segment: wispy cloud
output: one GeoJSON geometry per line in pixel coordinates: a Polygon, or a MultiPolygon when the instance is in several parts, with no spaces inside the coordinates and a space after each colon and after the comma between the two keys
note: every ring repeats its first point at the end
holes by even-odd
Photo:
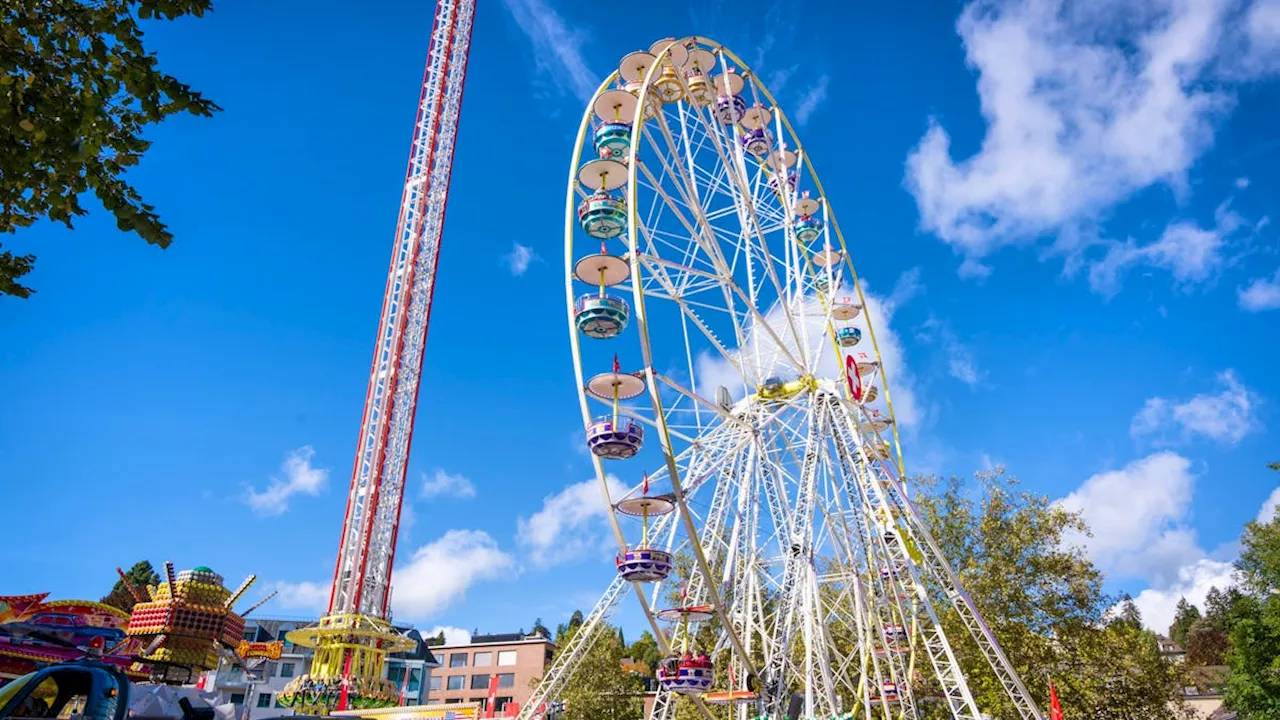
{"type": "Polygon", "coordinates": [[[426,498],[444,496],[462,498],[473,498],[476,494],[476,489],[468,478],[460,474],[451,474],[441,469],[436,469],[431,475],[423,474],[423,481],[421,487],[421,495],[426,498]]]}
{"type": "Polygon", "coordinates": [[[290,499],[296,495],[301,494],[314,496],[319,494],[327,483],[328,470],[312,467],[311,462],[315,450],[310,446],[305,446],[289,453],[281,467],[282,477],[272,477],[264,490],[260,491],[250,487],[244,497],[244,501],[256,514],[264,516],[276,516],[288,511],[290,499]]]}
{"type": "MultiPolygon", "coordinates": [[[[547,567],[576,560],[588,553],[603,547],[610,547],[604,521],[608,511],[597,479],[593,477],[566,487],[559,492],[545,497],[541,508],[530,516],[518,518],[517,540],[524,550],[526,558],[538,567],[547,567]]],[[[606,478],[611,496],[617,497],[625,493],[626,489],[617,477],[609,474],[606,478]]]]}
{"type": "Polygon", "coordinates": [[[561,92],[569,94],[584,102],[591,98],[601,79],[589,69],[581,50],[589,39],[589,35],[567,24],[557,11],[542,0],[504,0],[504,4],[519,27],[531,43],[534,60],[541,81],[553,83],[561,92]]]}
{"type": "MultiPolygon", "coordinates": [[[[1232,40],[1241,32],[1237,0],[1152,0],[1145,4],[1095,2],[1072,8],[1063,0],[970,1],[956,24],[969,62],[978,72],[977,89],[987,129],[976,154],[956,159],[947,130],[936,119],[907,159],[906,184],[919,206],[922,226],[953,247],[964,260],[966,270],[990,270],[979,261],[1005,246],[1027,246],[1044,237],[1053,238],[1052,254],[1066,258],[1068,269],[1081,266],[1080,254],[1098,244],[1112,246],[1101,271],[1090,280],[1110,290],[1120,267],[1137,263],[1160,265],[1191,280],[1211,270],[1219,257],[1218,233],[1175,222],[1158,242],[1145,246],[1101,241],[1095,229],[1111,209],[1149,186],[1163,183],[1182,195],[1188,191],[1187,172],[1212,144],[1218,122],[1234,102],[1223,76],[1226,66],[1238,67],[1231,81],[1255,80],[1268,65],[1248,70],[1234,60],[1249,44],[1232,40]]],[[[1252,14],[1250,27],[1266,25],[1252,14]]]]}
{"type": "Polygon", "coordinates": [[[286,610],[298,610],[317,615],[324,613],[328,606],[331,588],[327,585],[308,581],[294,583],[281,581],[273,584],[272,589],[276,590],[278,594],[274,601],[275,605],[286,610]]]}
{"type": "Polygon", "coordinates": [[[513,243],[512,250],[503,257],[504,262],[513,276],[519,277],[525,273],[531,264],[537,257],[531,247],[517,243],[513,243]]]}
{"type": "Polygon", "coordinates": [[[410,619],[421,619],[432,616],[465,597],[467,591],[479,582],[513,576],[516,570],[515,558],[500,549],[495,540],[485,532],[477,530],[450,530],[437,540],[420,547],[402,564],[398,564],[393,571],[391,604],[397,615],[410,619]]]}
{"type": "Polygon", "coordinates": [[[1119,279],[1127,267],[1140,264],[1167,269],[1179,285],[1190,286],[1210,279],[1225,263],[1223,252],[1228,238],[1243,225],[1243,220],[1224,203],[1216,209],[1214,226],[1205,228],[1189,221],[1175,221],[1166,227],[1158,240],[1141,246],[1130,239],[1123,243],[1110,243],[1106,254],[1090,268],[1089,281],[1093,290],[1106,296],[1114,295],[1118,291],[1119,279]]]}
{"type": "Polygon", "coordinates": [[[1237,290],[1237,297],[1240,308],[1249,312],[1259,312],[1280,309],[1280,269],[1270,278],[1262,277],[1252,280],[1249,285],[1237,290]]]}
{"type": "Polygon", "coordinates": [[[803,96],[798,106],[795,114],[798,124],[802,126],[806,124],[820,105],[826,99],[829,80],[828,75],[822,74],[803,96]]]}
{"type": "Polygon", "coordinates": [[[917,337],[922,341],[938,345],[946,357],[948,374],[972,388],[979,386],[985,379],[986,373],[979,369],[971,347],[960,341],[949,324],[931,315],[917,330],[917,337]]]}
{"type": "Polygon", "coordinates": [[[1161,442],[1168,442],[1175,437],[1184,439],[1197,435],[1229,445],[1237,444],[1246,436],[1260,429],[1256,414],[1260,400],[1257,394],[1245,386],[1230,369],[1218,374],[1218,381],[1222,388],[1221,392],[1198,394],[1180,403],[1163,397],[1150,397],[1131,422],[1130,432],[1133,437],[1149,437],[1161,442]]]}

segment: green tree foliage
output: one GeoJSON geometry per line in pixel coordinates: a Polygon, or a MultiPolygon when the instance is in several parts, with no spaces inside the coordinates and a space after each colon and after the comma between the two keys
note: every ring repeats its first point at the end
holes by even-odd
{"type": "MultiPolygon", "coordinates": [[[[131,584],[140,592],[145,594],[147,585],[157,585],[160,581],[160,577],[149,561],[143,560],[134,564],[125,574],[131,584]]],[[[117,579],[110,592],[99,601],[106,604],[110,605],[130,613],[136,601],[121,580],[117,579]]]]}
{"type": "Polygon", "coordinates": [[[551,637],[551,633],[543,623],[542,619],[540,618],[536,618],[531,632],[535,634],[541,633],[543,635],[547,637],[551,637]]]}
{"type": "MultiPolygon", "coordinates": [[[[1161,656],[1155,635],[1141,627],[1141,617],[1131,601],[1121,603],[1118,613],[1107,612],[1113,603],[1101,591],[1102,575],[1076,545],[1075,538],[1088,531],[1079,515],[1062,510],[1045,496],[1022,490],[1017,480],[1000,472],[977,474],[978,493],[956,478],[944,482],[931,477],[915,481],[915,500],[943,550],[1039,705],[1047,707],[1047,677],[1053,677],[1067,717],[1166,720],[1180,715],[1169,708],[1181,684],[1181,671],[1161,656]]],[[[1019,717],[955,611],[942,598],[944,628],[956,649],[978,703],[998,720],[1019,717]]]]}
{"type": "Polygon", "coordinates": [[[1218,602],[1228,605],[1220,613],[1229,625],[1230,649],[1227,654],[1231,675],[1225,696],[1225,704],[1247,720],[1280,720],[1280,516],[1264,523],[1249,522],[1242,537],[1242,551],[1236,566],[1244,587],[1243,591],[1218,602]]]}
{"type": "Polygon", "coordinates": [[[1185,648],[1187,640],[1187,633],[1192,624],[1201,618],[1201,614],[1198,608],[1190,603],[1184,598],[1180,598],[1175,611],[1175,617],[1169,629],[1169,637],[1180,646],[1185,648]]]}
{"type": "Polygon", "coordinates": [[[1190,664],[1196,666],[1216,666],[1223,665],[1229,645],[1228,633],[1222,630],[1217,629],[1206,619],[1201,618],[1194,621],[1188,629],[1184,646],[1186,651],[1186,661],[1190,664]]]}
{"type": "Polygon", "coordinates": [[[662,656],[655,637],[650,631],[646,630],[641,635],[627,650],[627,654],[634,660],[644,665],[651,677],[655,673],[662,656]]]}
{"type": "MultiPolygon", "coordinates": [[[[117,227],[163,248],[174,238],[154,210],[123,177],[151,145],[142,137],[147,127],[179,112],[209,117],[220,108],[175,78],[158,70],[156,56],[145,48],[140,20],[200,16],[211,9],[212,0],[0,0],[0,233],[12,233],[45,217],[71,227],[73,218],[86,214],[78,198],[89,190],[116,218],[117,227]]],[[[28,297],[32,290],[18,281],[32,269],[34,255],[0,254],[0,295],[28,297]]]]}
{"type": "MultiPolygon", "coordinates": [[[[639,675],[622,671],[622,662],[627,650],[620,641],[617,632],[606,629],[598,637],[563,690],[562,698],[565,702],[564,720],[640,720],[643,712],[642,692],[643,683],[639,675]]],[[[581,630],[581,623],[572,626],[567,630],[563,641],[556,651],[561,653],[576,633],[581,630]]]]}

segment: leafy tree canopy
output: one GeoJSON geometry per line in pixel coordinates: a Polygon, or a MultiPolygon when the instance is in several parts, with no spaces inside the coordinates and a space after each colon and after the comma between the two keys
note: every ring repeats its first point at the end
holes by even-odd
{"type": "Polygon", "coordinates": [[[1190,603],[1184,598],[1180,598],[1175,610],[1175,617],[1169,629],[1169,637],[1180,646],[1185,648],[1187,641],[1187,633],[1192,624],[1201,618],[1201,614],[1198,608],[1190,603]]]}
{"type": "MultiPolygon", "coordinates": [[[[220,108],[175,78],[158,70],[156,56],[144,46],[140,20],[201,16],[212,8],[211,0],[0,0],[0,233],[11,234],[44,218],[72,227],[73,218],[87,214],[79,198],[90,190],[116,220],[117,227],[163,248],[174,238],[153,208],[124,177],[127,169],[137,164],[151,143],[143,138],[145,128],[179,112],[209,117],[220,108]]],[[[19,282],[33,267],[35,255],[0,252],[0,294],[27,298],[33,290],[19,282]]]]}
{"type": "MultiPolygon", "coordinates": [[[[1087,530],[1081,517],[1051,502],[1048,497],[1024,490],[1016,479],[999,472],[977,474],[978,492],[959,479],[922,478],[914,482],[915,500],[940,545],[993,630],[1009,658],[1042,708],[1048,707],[1048,676],[1054,681],[1067,717],[1090,718],[1118,717],[1157,720],[1179,717],[1183,709],[1169,709],[1181,686],[1180,670],[1161,656],[1155,635],[1142,627],[1140,614],[1131,600],[1121,602],[1117,612],[1108,612],[1116,603],[1101,592],[1102,575],[1072,539],[1087,530]]],[[[959,617],[942,601],[944,629],[955,648],[979,705],[1000,720],[1019,717],[959,617]]]]}
{"type": "MultiPolygon", "coordinates": [[[[131,585],[142,593],[146,592],[145,588],[149,585],[156,585],[160,582],[160,578],[150,562],[145,559],[134,564],[125,574],[131,585]]],[[[120,579],[117,579],[111,590],[100,602],[116,607],[129,613],[137,602],[120,579]]]]}
{"type": "MultiPolygon", "coordinates": [[[[622,662],[626,652],[617,632],[603,628],[563,690],[562,697],[565,702],[564,720],[640,720],[643,712],[642,692],[643,683],[639,676],[622,671],[622,662]]],[[[580,622],[567,630],[563,643],[558,646],[557,652],[562,652],[582,626],[580,622]]]]}
{"type": "Polygon", "coordinates": [[[1265,522],[1248,523],[1242,538],[1242,550],[1236,567],[1243,582],[1243,590],[1232,595],[1220,594],[1216,601],[1225,607],[1217,611],[1229,627],[1230,647],[1227,654],[1231,675],[1225,696],[1226,705],[1239,713],[1241,718],[1280,719],[1280,515],[1265,522]]]}

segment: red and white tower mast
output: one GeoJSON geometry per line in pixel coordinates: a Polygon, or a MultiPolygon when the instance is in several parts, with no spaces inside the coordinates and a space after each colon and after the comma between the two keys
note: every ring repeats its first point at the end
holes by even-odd
{"type": "MultiPolygon", "coordinates": [[[[342,686],[339,709],[354,702],[353,693],[363,695],[361,704],[395,704],[398,689],[381,679],[384,655],[404,648],[404,639],[391,632],[389,607],[392,569],[438,260],[476,4],[475,0],[438,0],[400,207],[394,244],[327,615],[317,626],[290,634],[291,641],[317,649],[310,675],[295,682],[294,698],[319,697],[318,689],[342,686]]],[[[330,703],[297,703],[317,709],[330,703]]]]}

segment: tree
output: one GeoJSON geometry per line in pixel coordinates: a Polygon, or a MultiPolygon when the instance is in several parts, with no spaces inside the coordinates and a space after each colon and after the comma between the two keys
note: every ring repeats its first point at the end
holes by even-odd
{"type": "Polygon", "coordinates": [[[1236,567],[1244,589],[1236,595],[1224,613],[1230,626],[1230,649],[1227,656],[1231,671],[1224,700],[1226,705],[1244,718],[1272,720],[1280,717],[1280,515],[1265,522],[1248,523],[1241,538],[1242,548],[1236,567]]]}
{"type": "MultiPolygon", "coordinates": [[[[10,234],[45,217],[71,227],[73,218],[87,214],[78,198],[89,190],[116,219],[117,227],[163,248],[174,238],[153,208],[123,176],[152,144],[142,137],[146,128],[177,112],[209,117],[220,108],[175,78],[158,70],[156,56],[145,48],[139,20],[201,16],[212,8],[212,0],[108,0],[100,3],[77,0],[0,0],[0,232],[10,234]]],[[[0,294],[27,298],[33,290],[18,281],[30,271],[36,257],[5,252],[0,253],[0,294]]]]}
{"type": "MultiPolygon", "coordinates": [[[[145,588],[150,585],[157,585],[160,581],[160,577],[149,561],[143,560],[134,564],[125,574],[131,585],[145,595],[145,588]]],[[[127,612],[131,612],[136,600],[121,580],[117,579],[110,592],[102,598],[101,602],[115,607],[127,612]]]]}
{"type": "MultiPolygon", "coordinates": [[[[584,657],[563,690],[562,698],[565,702],[564,720],[639,720],[643,711],[642,698],[643,684],[638,675],[622,672],[622,661],[625,655],[625,648],[619,640],[617,632],[604,628],[584,657]]],[[[574,635],[582,629],[580,622],[567,631],[564,641],[556,651],[563,652],[574,635]]]]}
{"type": "Polygon", "coordinates": [[[1208,620],[1202,618],[1194,621],[1188,629],[1185,642],[1186,660],[1189,664],[1197,666],[1218,666],[1224,664],[1227,651],[1229,647],[1229,637],[1227,632],[1215,628],[1208,620]]]}
{"type": "MultiPolygon", "coordinates": [[[[1107,613],[1115,603],[1101,592],[1102,575],[1072,540],[1088,532],[1079,514],[1068,512],[1047,497],[1023,490],[1016,479],[999,472],[977,474],[978,493],[958,479],[921,478],[913,482],[913,498],[935,537],[1038,704],[1047,706],[1047,677],[1053,678],[1068,717],[1161,720],[1179,715],[1169,710],[1181,684],[1180,670],[1161,656],[1155,635],[1141,627],[1141,617],[1132,601],[1122,603],[1118,613],[1107,613]]],[[[945,598],[938,598],[943,624],[980,707],[999,720],[1019,717],[963,623],[945,598]]]]}
{"type": "Polygon", "coordinates": [[[1188,630],[1195,621],[1201,619],[1201,614],[1198,608],[1187,601],[1184,596],[1178,601],[1175,611],[1175,617],[1168,631],[1170,639],[1182,647],[1186,646],[1188,630]]]}
{"type": "Polygon", "coordinates": [[[662,656],[655,637],[647,629],[627,650],[628,655],[636,661],[646,667],[651,676],[655,673],[662,656]]]}
{"type": "Polygon", "coordinates": [[[532,629],[532,634],[541,634],[547,637],[552,637],[550,632],[543,623],[541,617],[535,619],[532,629]]]}

